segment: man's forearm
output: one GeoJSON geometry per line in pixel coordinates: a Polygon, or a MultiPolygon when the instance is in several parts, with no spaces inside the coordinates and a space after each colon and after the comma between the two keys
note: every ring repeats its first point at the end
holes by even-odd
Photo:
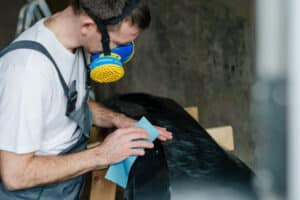
{"type": "MultiPolygon", "coordinates": [[[[67,155],[59,156],[33,156],[29,158],[20,157],[20,155],[7,152],[1,152],[2,172],[2,179],[4,183],[8,189],[13,190],[24,189],[55,182],[63,181],[82,174],[91,170],[97,167],[102,164],[100,159],[104,157],[92,149],[81,152],[67,155]],[[5,169],[3,169],[3,163],[5,163],[5,169]]],[[[106,164],[104,159],[102,160],[103,164],[106,164]]]]}
{"type": "Polygon", "coordinates": [[[114,121],[115,120],[120,116],[122,115],[122,114],[114,112],[105,107],[98,103],[93,100],[90,99],[88,102],[89,106],[93,116],[93,122],[96,126],[108,128],[115,126],[114,121]]]}

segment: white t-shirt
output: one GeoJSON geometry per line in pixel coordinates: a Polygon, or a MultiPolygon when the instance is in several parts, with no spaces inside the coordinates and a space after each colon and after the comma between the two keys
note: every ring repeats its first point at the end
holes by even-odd
{"type": "MultiPolygon", "coordinates": [[[[0,60],[0,149],[16,153],[26,153],[35,152],[36,155],[56,155],[77,141],[79,133],[76,129],[77,124],[65,115],[67,102],[58,74],[49,58],[43,54],[34,50],[23,49],[19,49],[6,54],[0,60]]],[[[56,62],[68,86],[75,79],[77,83],[76,86],[78,93],[78,97],[76,105],[77,110],[82,103],[86,91],[85,86],[86,74],[82,54],[79,48],[74,54],[65,48],[48,28],[44,26],[44,18],[29,29],[20,35],[16,40],[33,40],[39,42],[45,46],[56,62]]]]}

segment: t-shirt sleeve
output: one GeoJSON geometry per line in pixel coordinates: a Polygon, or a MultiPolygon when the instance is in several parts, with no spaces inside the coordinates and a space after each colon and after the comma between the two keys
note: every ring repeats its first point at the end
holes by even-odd
{"type": "Polygon", "coordinates": [[[16,153],[29,153],[37,151],[40,147],[43,135],[43,131],[45,122],[45,117],[47,109],[48,87],[46,78],[40,69],[35,70],[36,67],[43,67],[44,66],[37,66],[35,67],[31,66],[31,62],[27,62],[29,63],[17,65],[13,64],[1,66],[0,73],[0,128],[0,150],[10,151],[16,153]]]}

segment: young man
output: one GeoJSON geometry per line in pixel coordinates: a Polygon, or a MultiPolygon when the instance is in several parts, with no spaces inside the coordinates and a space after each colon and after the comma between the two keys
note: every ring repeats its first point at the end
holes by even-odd
{"type": "MultiPolygon", "coordinates": [[[[50,53],[49,57],[35,49],[43,49],[37,45],[29,48],[14,49],[0,56],[0,152],[0,199],[78,199],[82,185],[82,174],[100,166],[118,162],[131,155],[144,155],[144,148],[152,148],[153,144],[139,139],[148,139],[149,137],[144,129],[135,127],[136,121],[121,114],[112,112],[88,98],[87,73],[84,64],[83,53],[80,48],[81,46],[89,53],[101,52],[106,44],[109,49],[132,42],[150,23],[150,16],[148,8],[143,0],[73,0],[70,6],[61,12],[39,22],[19,36],[14,42],[27,41],[36,41],[50,53]],[[97,126],[106,127],[116,127],[117,129],[106,138],[102,144],[92,149],[84,150],[88,139],[88,131],[92,123],[97,126]],[[69,91],[76,91],[78,95],[75,103],[69,91]],[[113,19],[113,23],[109,24],[107,19],[113,19]],[[108,30],[108,37],[104,31],[108,30]]],[[[164,141],[172,138],[172,134],[163,128],[157,127],[160,132],[159,139],[164,141]]]]}

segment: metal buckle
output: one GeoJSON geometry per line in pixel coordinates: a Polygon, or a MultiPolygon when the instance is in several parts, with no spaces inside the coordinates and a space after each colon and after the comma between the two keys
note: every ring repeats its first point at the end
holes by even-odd
{"type": "Polygon", "coordinates": [[[67,108],[66,115],[69,116],[69,114],[75,110],[76,106],[77,99],[78,95],[78,92],[75,90],[71,92],[68,97],[67,108]]]}

